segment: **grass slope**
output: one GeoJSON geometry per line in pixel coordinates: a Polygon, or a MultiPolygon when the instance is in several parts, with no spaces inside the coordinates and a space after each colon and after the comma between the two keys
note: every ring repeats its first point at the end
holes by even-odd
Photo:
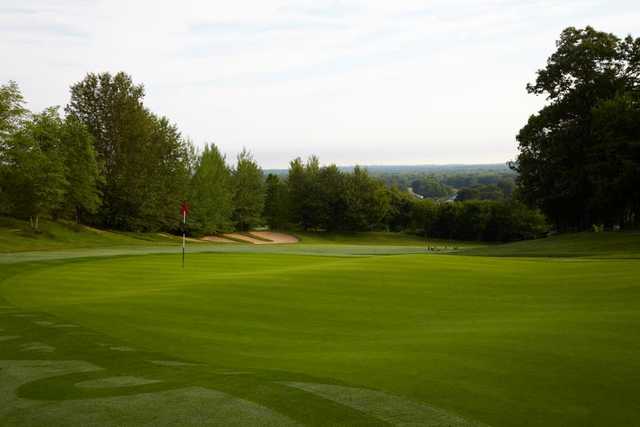
{"type": "Polygon", "coordinates": [[[541,239],[516,242],[508,244],[496,245],[474,248],[464,252],[465,255],[487,256],[526,257],[585,257],[608,258],[640,258],[640,231],[634,232],[607,232],[597,233],[589,232],[561,234],[541,239]]]}
{"type": "Polygon", "coordinates": [[[9,218],[0,218],[0,253],[86,248],[103,247],[148,245],[165,244],[174,244],[181,239],[174,236],[156,233],[132,233],[103,231],[67,222],[40,221],[40,231],[36,232],[31,230],[28,222],[9,218]]]}
{"type": "Polygon", "coordinates": [[[221,407],[229,415],[218,422],[253,424],[252,414],[260,413],[266,424],[320,424],[373,425],[404,424],[470,425],[468,421],[499,425],[634,425],[640,414],[639,392],[640,352],[640,263],[634,260],[518,259],[432,255],[328,257],[265,253],[191,254],[187,268],[183,271],[169,255],[159,255],[4,265],[0,271],[0,336],[8,337],[1,344],[0,400],[0,424],[30,425],[48,420],[48,426],[131,421],[127,416],[170,417],[164,407],[183,415],[181,424],[196,423],[199,408],[221,407]],[[88,381],[117,385],[123,377],[138,385],[92,388],[75,386],[88,381]],[[40,399],[56,400],[60,403],[28,408],[40,399]]]}

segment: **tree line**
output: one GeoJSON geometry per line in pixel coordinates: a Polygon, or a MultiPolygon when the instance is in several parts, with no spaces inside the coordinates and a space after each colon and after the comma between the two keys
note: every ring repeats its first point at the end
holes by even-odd
{"type": "Polygon", "coordinates": [[[41,113],[30,112],[24,107],[25,101],[15,81],[0,87],[0,214],[29,219],[36,230],[39,218],[70,219],[92,225],[118,230],[151,231],[157,230],[176,231],[180,226],[179,206],[183,200],[193,200],[192,229],[202,233],[209,233],[248,228],[259,224],[263,205],[263,183],[261,170],[248,151],[242,151],[234,167],[228,166],[216,146],[211,145],[198,152],[169,119],[155,114],[143,105],[144,86],[135,84],[126,73],[89,74],[81,81],[71,86],[70,100],[62,116],[58,107],[47,108],[41,113]]]}
{"type": "Polygon", "coordinates": [[[419,199],[405,189],[391,186],[359,166],[346,173],[335,165],[321,166],[318,157],[310,157],[306,162],[299,158],[291,162],[286,176],[266,176],[249,151],[243,150],[231,165],[215,144],[208,144],[198,151],[169,119],[151,112],[144,104],[145,87],[134,83],[128,74],[89,74],[81,81],[71,86],[69,101],[62,114],[59,107],[50,107],[39,113],[28,112],[18,86],[12,82],[0,87],[0,214],[29,219],[36,230],[41,217],[70,220],[99,227],[120,230],[177,232],[181,228],[179,211],[182,201],[187,201],[191,208],[187,230],[192,235],[212,234],[267,225],[273,229],[296,229],[344,232],[378,230],[406,231],[453,239],[511,240],[533,237],[545,231],[544,217],[514,200],[444,203],[419,199]]]}
{"type": "Polygon", "coordinates": [[[290,229],[323,230],[341,232],[383,230],[412,232],[427,236],[450,239],[498,241],[519,240],[539,236],[547,230],[544,215],[515,200],[488,201],[442,202],[426,199],[422,200],[397,187],[389,187],[380,179],[370,175],[366,169],[356,166],[352,172],[344,172],[334,165],[320,167],[318,158],[312,156],[305,163],[299,158],[291,161],[287,177],[271,174],[266,177],[266,200],[264,212],[265,222],[273,229],[290,229]]]}

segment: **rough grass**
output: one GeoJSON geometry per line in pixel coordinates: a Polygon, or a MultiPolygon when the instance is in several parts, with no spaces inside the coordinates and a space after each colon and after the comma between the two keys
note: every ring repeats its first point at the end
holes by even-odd
{"type": "Polygon", "coordinates": [[[78,248],[86,248],[120,246],[132,246],[156,244],[175,244],[181,239],[166,234],[150,233],[131,233],[104,231],[68,222],[56,222],[41,220],[38,231],[32,230],[28,222],[9,218],[0,217],[0,253],[78,248]]]}
{"type": "MultiPolygon", "coordinates": [[[[174,255],[159,255],[5,264],[0,269],[0,327],[4,336],[18,337],[1,342],[0,360],[49,359],[83,361],[102,370],[25,380],[8,401],[10,414],[0,419],[0,424],[41,424],[50,419],[56,424],[105,423],[135,413],[134,423],[151,420],[170,404],[185,424],[202,422],[202,418],[188,418],[196,410],[213,408],[209,416],[221,423],[235,421],[233,409],[214,410],[221,402],[256,404],[259,413],[304,424],[387,425],[396,415],[379,400],[383,398],[406,411],[398,421],[416,419],[421,408],[489,425],[635,425],[640,414],[638,373],[640,369],[640,262],[633,259],[518,259],[417,254],[412,255],[344,257],[257,252],[191,254],[183,271],[174,255]],[[107,389],[76,388],[75,383],[103,378],[129,376],[156,379],[162,383],[107,389]],[[195,389],[226,395],[224,400],[194,400],[170,391],[195,389]],[[289,387],[286,383],[337,386],[330,392],[289,387]],[[51,353],[24,352],[24,344],[37,343],[56,349],[51,353]],[[21,411],[24,402],[48,402],[40,407],[21,411]],[[80,325],[76,328],[53,328],[47,323],[80,325]],[[177,361],[181,364],[159,365],[151,361],[177,361]],[[136,351],[115,351],[110,348],[130,348],[136,351]],[[92,416],[88,408],[98,408],[92,416]]],[[[324,245],[337,252],[338,245],[324,245]]],[[[261,418],[247,418],[250,425],[261,418]]]]}

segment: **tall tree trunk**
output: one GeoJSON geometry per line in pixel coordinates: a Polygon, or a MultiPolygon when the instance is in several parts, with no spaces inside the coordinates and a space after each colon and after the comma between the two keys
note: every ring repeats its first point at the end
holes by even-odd
{"type": "Polygon", "coordinates": [[[35,220],[35,230],[38,230],[39,228],[39,215],[36,215],[35,220]]]}

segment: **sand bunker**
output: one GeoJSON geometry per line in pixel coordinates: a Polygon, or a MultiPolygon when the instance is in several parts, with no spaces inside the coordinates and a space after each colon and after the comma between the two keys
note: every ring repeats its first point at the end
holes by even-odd
{"type": "Polygon", "coordinates": [[[232,240],[228,239],[218,236],[206,236],[201,238],[201,240],[210,242],[215,243],[237,243],[232,240]]]}
{"type": "Polygon", "coordinates": [[[163,381],[157,380],[152,380],[138,377],[128,376],[118,376],[116,377],[111,377],[94,380],[83,381],[76,384],[77,387],[82,388],[106,388],[127,387],[159,383],[163,381]]]}
{"type": "Polygon", "coordinates": [[[258,245],[273,244],[289,244],[298,242],[298,239],[294,236],[282,233],[263,231],[254,231],[246,234],[236,233],[229,233],[222,235],[234,240],[258,245]]]}
{"type": "Polygon", "coordinates": [[[242,242],[260,245],[261,244],[268,244],[272,242],[268,242],[239,233],[227,233],[222,236],[228,237],[231,239],[242,242]]]}
{"type": "Polygon", "coordinates": [[[288,244],[295,243],[299,242],[299,239],[293,235],[282,233],[267,231],[254,231],[250,233],[250,234],[270,241],[275,244],[288,244]]]}
{"type": "Polygon", "coordinates": [[[287,382],[288,386],[300,389],[365,413],[394,425],[401,426],[480,426],[481,424],[471,422],[447,411],[397,396],[374,390],[326,384],[287,382]]]}

